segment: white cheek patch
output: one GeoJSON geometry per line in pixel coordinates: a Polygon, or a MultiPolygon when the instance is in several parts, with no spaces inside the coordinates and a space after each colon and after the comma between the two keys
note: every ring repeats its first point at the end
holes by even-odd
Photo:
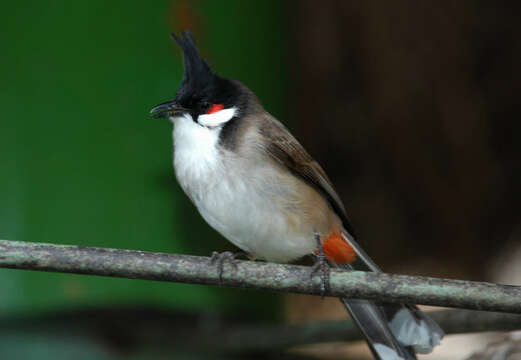
{"type": "Polygon", "coordinates": [[[232,119],[236,114],[238,110],[234,107],[225,109],[209,114],[205,114],[199,115],[197,121],[200,125],[208,127],[215,127],[225,123],[232,119]]]}

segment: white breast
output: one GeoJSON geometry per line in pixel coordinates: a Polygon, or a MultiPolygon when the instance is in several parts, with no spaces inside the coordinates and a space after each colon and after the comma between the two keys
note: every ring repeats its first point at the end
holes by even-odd
{"type": "Polygon", "coordinates": [[[178,181],[183,189],[192,200],[205,220],[214,228],[238,247],[254,256],[277,262],[286,262],[312,253],[315,243],[310,225],[305,223],[297,224],[288,224],[287,212],[294,208],[296,204],[284,201],[293,188],[289,183],[286,187],[280,174],[268,163],[241,158],[235,154],[218,146],[220,128],[209,128],[198,125],[188,114],[174,119],[174,167],[178,181]]]}
{"type": "Polygon", "coordinates": [[[174,166],[177,178],[180,184],[187,194],[195,201],[192,197],[202,192],[206,189],[213,187],[217,176],[222,169],[221,159],[217,148],[218,136],[218,129],[210,128],[201,126],[194,122],[189,114],[184,114],[183,116],[172,118],[174,125],[173,139],[174,143],[174,166]]]}

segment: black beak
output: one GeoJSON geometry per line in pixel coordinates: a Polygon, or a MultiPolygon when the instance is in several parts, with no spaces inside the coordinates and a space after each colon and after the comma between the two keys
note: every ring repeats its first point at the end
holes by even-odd
{"type": "Polygon", "coordinates": [[[182,113],[187,112],[190,110],[181,106],[175,102],[173,101],[169,101],[164,103],[163,103],[156,106],[150,111],[151,116],[154,118],[160,118],[172,116],[177,113],[182,113]]]}

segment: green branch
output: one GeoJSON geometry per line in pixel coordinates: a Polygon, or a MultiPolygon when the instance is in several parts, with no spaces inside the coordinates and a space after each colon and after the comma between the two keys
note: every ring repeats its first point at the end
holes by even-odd
{"type": "MultiPolygon", "coordinates": [[[[47,244],[0,240],[0,267],[9,268],[83,274],[152,280],[212,285],[220,285],[217,267],[206,257],[202,257],[138,251],[47,244]]],[[[325,295],[378,300],[384,302],[399,302],[492,311],[521,313],[521,287],[479,282],[354,271],[344,271],[332,269],[330,279],[330,291],[325,295]]],[[[248,261],[237,261],[235,266],[225,262],[222,285],[235,287],[319,295],[320,291],[320,280],[317,276],[310,280],[310,267],[248,261]]]]}

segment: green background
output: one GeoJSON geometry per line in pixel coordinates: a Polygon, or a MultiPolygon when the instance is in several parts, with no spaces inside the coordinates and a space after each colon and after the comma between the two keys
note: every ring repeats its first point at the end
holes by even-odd
{"type": "MultiPolygon", "coordinates": [[[[278,1],[93,1],[33,1],[3,2],[0,18],[2,53],[0,60],[2,84],[0,88],[0,166],[0,238],[4,239],[207,255],[213,251],[230,249],[229,245],[205,224],[175,182],[171,162],[172,155],[171,124],[167,121],[149,119],[150,107],[173,97],[182,76],[182,61],[179,49],[172,44],[168,34],[188,26],[194,31],[202,53],[220,75],[241,80],[260,96],[268,110],[278,116],[283,116],[285,67],[286,62],[283,13],[278,1]]],[[[252,313],[275,307],[275,295],[200,286],[10,270],[0,270],[0,314],[24,313],[100,304],[143,304],[194,310],[200,309],[226,311],[239,308],[252,313]]]]}

